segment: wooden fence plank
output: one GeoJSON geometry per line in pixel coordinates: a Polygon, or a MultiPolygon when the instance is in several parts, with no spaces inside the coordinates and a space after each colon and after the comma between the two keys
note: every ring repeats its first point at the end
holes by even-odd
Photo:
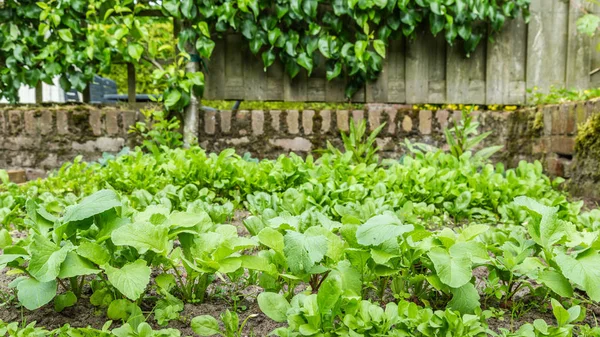
{"type": "Polygon", "coordinates": [[[267,90],[268,84],[267,75],[264,71],[264,67],[261,59],[255,55],[246,47],[243,53],[245,62],[244,69],[244,95],[243,99],[248,100],[261,101],[267,99],[267,90]]]}
{"type": "Polygon", "coordinates": [[[233,34],[228,34],[225,38],[224,59],[225,57],[224,78],[224,83],[225,91],[223,97],[225,99],[231,99],[233,100],[244,99],[245,89],[244,91],[245,65],[248,62],[244,59],[241,46],[244,42],[241,35],[233,34]]]}
{"type": "Polygon", "coordinates": [[[284,97],[284,101],[308,101],[308,77],[307,73],[305,69],[301,69],[293,80],[287,73],[284,77],[283,85],[284,97]]]}
{"type": "MultiPolygon", "coordinates": [[[[582,88],[600,84],[600,72],[590,77],[589,71],[600,68],[600,53],[593,49],[600,40],[600,36],[593,39],[586,38],[576,33],[576,22],[579,12],[576,7],[585,0],[571,0],[572,6],[565,0],[531,0],[531,22],[527,25],[522,18],[506,22],[502,31],[492,37],[493,41],[489,42],[484,39],[470,58],[466,59],[460,45],[450,49],[442,34],[432,37],[428,29],[421,29],[415,38],[395,40],[389,44],[382,74],[375,82],[369,83],[351,98],[355,102],[407,103],[411,104],[432,103],[520,104],[526,103],[526,89],[536,87],[545,91],[552,86],[561,87],[565,86],[582,88]]],[[[345,101],[344,91],[346,80],[343,75],[332,81],[326,81],[324,60],[315,57],[315,68],[310,79],[303,69],[294,80],[290,80],[281,63],[277,61],[264,73],[261,58],[242,51],[243,38],[238,35],[230,34],[217,44],[210,63],[207,78],[206,98],[217,99],[246,99],[304,101],[345,101]]],[[[600,12],[596,6],[593,11],[600,12]]]]}
{"type": "Polygon", "coordinates": [[[277,59],[267,70],[267,89],[268,87],[267,98],[268,100],[277,101],[284,100],[284,91],[283,87],[284,77],[287,76],[284,71],[284,67],[282,63],[277,59]]]}
{"type": "Polygon", "coordinates": [[[226,40],[220,39],[215,41],[215,47],[207,65],[208,71],[205,75],[205,89],[204,98],[210,100],[215,100],[222,99],[225,94],[224,75],[225,77],[225,46],[226,40]]]}
{"type": "Polygon", "coordinates": [[[386,102],[393,103],[402,103],[406,102],[405,70],[406,40],[403,36],[402,38],[391,41],[388,50],[388,54],[386,62],[387,64],[386,69],[388,73],[387,78],[387,98],[386,102]]]}
{"type": "Polygon", "coordinates": [[[527,27],[522,17],[505,23],[505,27],[494,36],[494,41],[487,44],[486,79],[486,102],[488,105],[495,104],[524,104],[526,96],[525,76],[527,44],[526,45],[527,27]]]}
{"type": "Polygon", "coordinates": [[[567,54],[566,77],[566,88],[584,89],[589,87],[590,82],[590,78],[589,74],[591,65],[591,38],[577,31],[577,20],[584,12],[584,10],[589,9],[588,2],[583,0],[571,0],[569,9],[568,30],[568,45],[567,54]]]}
{"type": "Polygon", "coordinates": [[[447,68],[446,78],[447,82],[446,86],[447,90],[446,99],[447,103],[484,104],[486,100],[485,79],[485,47],[487,40],[482,40],[475,50],[467,58],[462,43],[457,43],[452,47],[448,48],[446,70],[447,68]]]}
{"type": "MultiPolygon", "coordinates": [[[[600,51],[598,51],[598,46],[600,46],[600,34],[595,34],[591,41],[591,56],[590,79],[590,87],[596,87],[600,86],[600,51]]],[[[594,4],[592,8],[592,12],[600,16],[600,4],[594,4]]]]}
{"type": "Polygon", "coordinates": [[[317,57],[315,61],[311,77],[308,78],[307,91],[308,89],[308,101],[312,101],[319,102],[325,101],[326,95],[326,72],[325,61],[323,57],[317,57]]]}
{"type": "Polygon", "coordinates": [[[366,94],[366,102],[372,102],[379,103],[383,102],[404,103],[406,98],[405,85],[404,86],[405,78],[404,38],[390,41],[386,51],[386,57],[383,64],[382,72],[376,81],[367,83],[365,90],[366,94]]]}
{"type": "Polygon", "coordinates": [[[426,102],[433,103],[444,103],[446,99],[446,43],[441,34],[434,38],[428,31],[424,30],[417,34],[416,38],[407,43],[406,62],[405,72],[406,78],[406,103],[413,104],[426,102]]]}
{"type": "Polygon", "coordinates": [[[543,91],[548,91],[552,86],[557,87],[565,87],[566,72],[568,27],[568,2],[564,2],[559,0],[532,0],[531,5],[531,19],[528,28],[527,85],[528,89],[536,87],[543,91]]]}

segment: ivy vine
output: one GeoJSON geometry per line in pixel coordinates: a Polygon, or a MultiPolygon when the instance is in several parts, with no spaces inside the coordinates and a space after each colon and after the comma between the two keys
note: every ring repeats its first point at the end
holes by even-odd
{"type": "Polygon", "coordinates": [[[196,53],[205,61],[210,59],[217,39],[230,32],[241,34],[254,54],[261,58],[266,69],[279,59],[292,79],[304,68],[309,75],[318,64],[325,64],[327,80],[343,76],[347,81],[346,96],[350,97],[368,81],[376,79],[381,70],[389,41],[404,36],[413,37],[424,26],[434,35],[442,34],[450,45],[461,44],[468,56],[485,36],[501,29],[507,20],[522,15],[527,20],[530,0],[232,0],[163,0],[157,3],[128,0],[47,0],[40,2],[29,0],[5,0],[0,6],[0,95],[13,102],[17,100],[18,88],[23,84],[34,86],[40,81],[51,83],[53,78],[59,76],[62,88],[83,90],[96,73],[108,73],[112,65],[121,62],[154,64],[153,80],[166,87],[163,98],[166,108],[180,110],[189,104],[192,93],[201,95],[204,85],[204,73],[186,71],[185,66],[196,53]],[[157,8],[165,16],[175,20],[179,33],[173,44],[158,44],[144,25],[142,14],[157,8]],[[176,56],[172,63],[160,62],[159,58],[166,53],[176,56]]]}

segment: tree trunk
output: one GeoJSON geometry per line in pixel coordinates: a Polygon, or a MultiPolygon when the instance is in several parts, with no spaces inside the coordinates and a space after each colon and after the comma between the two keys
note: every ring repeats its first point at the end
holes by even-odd
{"type": "MultiPolygon", "coordinates": [[[[197,142],[198,133],[199,117],[199,99],[193,90],[191,90],[190,95],[190,101],[189,105],[185,108],[183,128],[183,139],[185,148],[189,148],[193,144],[197,142]]],[[[192,59],[187,63],[186,68],[186,72],[199,72],[199,64],[192,59]]]]}
{"type": "MultiPolygon", "coordinates": [[[[188,148],[193,144],[197,143],[198,139],[199,111],[199,99],[192,88],[190,95],[190,101],[189,106],[185,107],[183,119],[183,136],[184,148],[188,148]]],[[[194,56],[198,53],[195,48],[196,40],[187,42],[185,46],[185,51],[190,55],[190,59],[186,66],[186,73],[194,73],[200,70],[199,64],[194,56]]],[[[174,19],[174,29],[175,37],[177,38],[182,27],[189,23],[174,19]]]]}

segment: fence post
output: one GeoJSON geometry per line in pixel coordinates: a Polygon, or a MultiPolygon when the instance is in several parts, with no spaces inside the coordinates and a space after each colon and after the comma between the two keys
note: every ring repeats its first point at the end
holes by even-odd
{"type": "Polygon", "coordinates": [[[136,103],[136,74],[135,65],[131,63],[127,63],[127,67],[128,99],[128,103],[136,103]]]}
{"type": "Polygon", "coordinates": [[[36,104],[40,104],[43,103],[43,83],[42,81],[38,81],[35,88],[35,102],[36,104]]]}

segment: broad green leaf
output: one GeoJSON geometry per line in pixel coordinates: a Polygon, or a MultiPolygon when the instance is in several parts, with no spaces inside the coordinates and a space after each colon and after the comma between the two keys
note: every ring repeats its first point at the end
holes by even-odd
{"type": "Polygon", "coordinates": [[[20,303],[28,310],[34,310],[39,308],[50,302],[55,297],[57,290],[57,283],[55,279],[49,282],[41,282],[32,278],[27,278],[18,283],[17,288],[17,296],[20,303]]]}
{"type": "Polygon", "coordinates": [[[262,312],[266,315],[273,320],[277,322],[283,322],[287,321],[287,312],[291,307],[289,303],[282,294],[276,293],[266,292],[258,294],[257,301],[262,312]]]}
{"type": "Polygon", "coordinates": [[[467,190],[463,192],[459,195],[455,201],[455,206],[457,210],[462,211],[466,210],[469,205],[471,201],[471,192],[467,190]]]}
{"type": "Polygon", "coordinates": [[[538,214],[534,218],[532,222],[527,225],[529,233],[534,241],[546,249],[550,249],[552,245],[562,239],[567,233],[565,224],[560,222],[557,218],[558,207],[550,207],[543,205],[536,201],[528,197],[517,197],[513,202],[517,205],[525,207],[531,212],[538,214]]]}
{"type": "Polygon", "coordinates": [[[118,299],[111,302],[107,310],[107,314],[108,318],[115,320],[120,320],[127,321],[130,317],[138,315],[142,313],[141,310],[137,304],[125,299],[118,299]]]}
{"type": "Polygon", "coordinates": [[[59,36],[63,41],[68,42],[73,42],[73,37],[71,31],[68,29],[61,29],[59,30],[58,31],[59,36]]]}
{"type": "Polygon", "coordinates": [[[317,300],[320,312],[323,313],[327,313],[334,308],[339,301],[343,292],[343,285],[342,278],[337,274],[329,274],[322,284],[318,291],[317,296],[317,300]]]}
{"type": "Polygon", "coordinates": [[[472,314],[477,307],[478,309],[480,305],[479,301],[480,297],[476,288],[472,283],[467,283],[459,288],[452,288],[451,291],[453,295],[452,300],[448,304],[449,307],[462,313],[463,314],[472,314]]]}
{"type": "Polygon", "coordinates": [[[374,48],[377,53],[382,57],[385,58],[386,56],[386,47],[385,43],[381,40],[374,40],[373,43],[374,48]]]}
{"type": "Polygon", "coordinates": [[[168,229],[166,226],[158,225],[154,225],[148,222],[137,222],[123,226],[113,231],[111,237],[113,243],[118,246],[130,246],[136,248],[139,254],[145,254],[149,249],[159,254],[165,254],[169,251],[168,229]]]}
{"type": "Polygon", "coordinates": [[[127,264],[120,269],[114,268],[109,265],[103,267],[110,283],[125,296],[133,301],[137,300],[144,292],[150,280],[151,269],[146,264],[145,260],[138,260],[134,262],[127,264]]]}
{"type": "Polygon", "coordinates": [[[213,317],[208,315],[198,316],[193,318],[191,322],[191,327],[193,331],[197,334],[201,336],[208,336],[221,335],[221,331],[219,327],[218,321],[213,317]]]}
{"type": "Polygon", "coordinates": [[[77,253],[70,251],[67,255],[65,261],[62,263],[58,277],[64,279],[84,275],[90,275],[99,273],[102,270],[97,269],[92,263],[78,255],[77,253]]]}
{"type": "Polygon", "coordinates": [[[570,316],[569,313],[556,299],[552,298],[551,301],[554,317],[556,318],[557,324],[560,327],[566,325],[569,321],[570,316]]]}
{"type": "Polygon", "coordinates": [[[65,214],[62,220],[65,223],[87,219],[111,209],[122,206],[115,192],[111,190],[101,190],[83,199],[76,205],[67,207],[65,214]]]}
{"type": "Polygon", "coordinates": [[[538,280],[541,283],[546,286],[559,295],[563,297],[569,298],[573,296],[573,290],[571,285],[569,281],[560,273],[556,271],[550,270],[546,270],[539,275],[538,280]]]}
{"type": "Polygon", "coordinates": [[[384,214],[373,217],[363,224],[359,226],[356,233],[356,237],[359,244],[369,246],[379,245],[391,238],[397,237],[414,229],[414,226],[410,225],[403,225],[401,221],[396,216],[389,214],[384,214]]]}
{"type": "Polygon", "coordinates": [[[328,249],[328,245],[326,237],[321,235],[315,236],[310,236],[300,233],[292,231],[288,231],[284,237],[284,241],[285,245],[284,250],[285,255],[288,261],[288,266],[293,273],[306,273],[319,262],[323,259],[328,249]]]}
{"type": "Polygon", "coordinates": [[[600,24],[600,17],[597,15],[588,13],[577,19],[576,23],[579,33],[585,34],[591,37],[596,33],[600,24]]]}
{"type": "Polygon", "coordinates": [[[313,62],[312,57],[308,55],[305,53],[301,53],[298,57],[297,61],[299,65],[306,69],[309,77],[312,72],[313,68],[313,62]]]}
{"type": "Polygon", "coordinates": [[[3,249],[11,245],[12,245],[12,238],[10,234],[7,230],[3,228],[3,229],[0,230],[0,249],[3,249]]]}
{"type": "Polygon", "coordinates": [[[65,260],[68,253],[74,247],[70,244],[60,247],[48,239],[39,234],[35,234],[30,248],[31,254],[31,259],[28,268],[29,273],[40,282],[48,282],[57,278],[60,271],[61,265],[65,260]]]}
{"type": "Polygon", "coordinates": [[[180,91],[176,90],[170,90],[166,95],[164,102],[166,108],[168,109],[172,108],[178,103],[182,96],[180,91]]]}
{"type": "Polygon", "coordinates": [[[433,263],[438,276],[443,283],[453,288],[460,288],[469,282],[472,277],[472,266],[471,261],[468,257],[462,256],[456,257],[451,255],[445,250],[436,246],[427,254],[433,263]]]}
{"type": "Polygon", "coordinates": [[[589,248],[588,250],[580,254],[575,258],[560,251],[556,253],[555,260],[562,272],[569,280],[577,285],[587,292],[588,295],[593,301],[600,302],[600,287],[598,286],[600,283],[600,253],[589,248]]]}
{"type": "Polygon", "coordinates": [[[82,242],[79,246],[76,251],[79,255],[87,259],[100,266],[104,265],[110,261],[110,254],[107,249],[102,246],[92,242],[82,242]]]}
{"type": "Polygon", "coordinates": [[[54,302],[54,307],[56,312],[61,312],[65,308],[70,307],[76,304],[77,300],[77,298],[75,294],[71,291],[68,291],[55,297],[54,302]]]}
{"type": "Polygon", "coordinates": [[[130,43],[127,48],[128,55],[136,61],[139,61],[143,53],[144,49],[141,45],[138,44],[130,43]]]}
{"type": "Polygon", "coordinates": [[[276,252],[283,255],[284,253],[284,236],[278,231],[272,228],[268,227],[261,230],[258,234],[259,242],[264,245],[272,249],[276,252]]]}

